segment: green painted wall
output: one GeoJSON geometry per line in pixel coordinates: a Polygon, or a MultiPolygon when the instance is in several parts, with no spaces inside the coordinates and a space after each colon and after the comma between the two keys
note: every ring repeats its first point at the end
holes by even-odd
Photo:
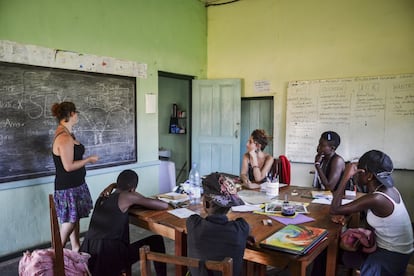
{"type": "MultiPolygon", "coordinates": [[[[135,169],[140,175],[139,191],[147,195],[156,194],[158,189],[158,114],[144,114],[144,93],[158,93],[158,71],[171,72],[205,78],[206,66],[207,29],[206,10],[201,1],[191,0],[125,0],[121,1],[97,0],[80,1],[44,0],[31,1],[21,0],[0,0],[0,40],[4,40],[101,56],[106,56],[148,64],[148,78],[137,80],[138,163],[134,165],[92,171],[88,172],[87,181],[94,199],[107,184],[115,180],[120,170],[127,168],[135,169]]],[[[0,248],[0,257],[19,251],[31,246],[50,241],[48,201],[47,194],[53,192],[53,176],[37,179],[0,184],[0,237],[2,241],[0,248]]],[[[81,224],[81,231],[86,231],[89,219],[82,219],[81,224]]]]}

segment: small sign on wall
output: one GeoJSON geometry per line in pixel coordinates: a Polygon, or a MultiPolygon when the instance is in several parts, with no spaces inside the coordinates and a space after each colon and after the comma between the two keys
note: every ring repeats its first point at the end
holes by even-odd
{"type": "Polygon", "coordinates": [[[269,93],[270,91],[270,81],[266,80],[256,80],[258,81],[254,81],[254,92],[257,93],[269,93]]]}
{"type": "Polygon", "coordinates": [[[149,93],[145,94],[145,113],[149,114],[156,113],[157,111],[157,99],[155,94],[154,94],[149,93]]]}

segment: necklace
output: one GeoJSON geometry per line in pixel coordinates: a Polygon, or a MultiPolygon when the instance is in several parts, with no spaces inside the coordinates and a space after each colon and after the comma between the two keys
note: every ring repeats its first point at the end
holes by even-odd
{"type": "Polygon", "coordinates": [[[59,125],[62,126],[67,133],[75,140],[76,140],[75,135],[71,132],[70,132],[68,128],[62,124],[59,125]]]}
{"type": "Polygon", "coordinates": [[[377,192],[380,188],[384,186],[384,184],[382,184],[378,186],[377,187],[374,191],[375,192],[377,192]]]}

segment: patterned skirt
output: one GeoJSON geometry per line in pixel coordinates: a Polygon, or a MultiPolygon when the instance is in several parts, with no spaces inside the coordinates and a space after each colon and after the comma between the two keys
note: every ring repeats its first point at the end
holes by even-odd
{"type": "Polygon", "coordinates": [[[89,216],[90,212],[93,208],[93,204],[89,189],[86,183],[85,183],[80,186],[63,190],[56,190],[54,193],[54,201],[58,218],[60,223],[76,223],[79,219],[84,218],[89,216]]]}

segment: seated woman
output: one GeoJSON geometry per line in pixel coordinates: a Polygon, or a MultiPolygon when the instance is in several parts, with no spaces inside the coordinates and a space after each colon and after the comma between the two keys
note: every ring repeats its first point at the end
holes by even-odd
{"type": "Polygon", "coordinates": [[[267,135],[263,129],[257,129],[252,132],[246,145],[247,150],[243,157],[242,164],[241,173],[240,177],[242,182],[242,185],[250,189],[260,188],[259,184],[265,182],[269,172],[272,166],[274,159],[270,154],[263,152],[268,143],[267,135]]]}
{"type": "MultiPolygon", "coordinates": [[[[129,231],[129,220],[128,209],[133,205],[139,205],[150,209],[159,210],[168,209],[168,204],[162,201],[145,197],[135,191],[138,184],[138,176],[133,170],[123,170],[117,178],[117,183],[109,185],[102,193],[96,202],[89,226],[89,229],[81,246],[81,251],[89,253],[91,257],[89,261],[89,268],[93,276],[99,276],[103,275],[110,276],[120,276],[121,272],[127,270],[131,265],[139,260],[139,248],[145,245],[149,245],[151,250],[158,252],[165,253],[165,247],[163,237],[158,235],[153,235],[130,244],[129,231]],[[114,193],[111,191],[116,188],[114,193]]],[[[157,275],[166,275],[166,267],[165,263],[154,263],[155,269],[157,275]]]]}
{"type": "MultiPolygon", "coordinates": [[[[204,197],[203,195],[203,206],[207,214],[206,219],[197,214],[192,215],[186,220],[187,233],[187,249],[189,257],[198,258],[204,260],[213,260],[222,261],[225,257],[229,257],[233,258],[233,275],[237,276],[241,275],[244,251],[247,242],[252,242],[252,237],[249,236],[250,228],[249,224],[242,217],[232,221],[228,220],[226,215],[232,206],[240,205],[244,204],[237,194],[237,189],[232,179],[219,173],[212,173],[203,180],[204,197]]],[[[206,275],[204,269],[198,269],[190,268],[191,276],[206,275]]]]}
{"type": "Polygon", "coordinates": [[[343,173],[345,167],[345,163],[343,158],[335,152],[340,144],[340,136],[336,132],[328,131],[321,134],[317,148],[317,154],[315,157],[315,176],[314,187],[319,188],[326,190],[334,191],[338,185],[343,173]]]}
{"type": "Polygon", "coordinates": [[[372,253],[366,255],[360,267],[361,271],[361,275],[404,275],[408,263],[413,251],[413,232],[410,218],[401,195],[394,185],[392,176],[393,168],[393,163],[389,156],[382,152],[376,150],[372,150],[367,152],[360,158],[358,163],[350,163],[346,165],[346,169],[337,189],[333,195],[333,200],[330,209],[331,215],[349,215],[356,212],[367,211],[366,221],[375,233],[376,237],[377,249],[372,253]],[[341,202],[346,184],[355,175],[358,185],[366,186],[368,193],[365,195],[345,205],[341,205],[341,202]]]}

